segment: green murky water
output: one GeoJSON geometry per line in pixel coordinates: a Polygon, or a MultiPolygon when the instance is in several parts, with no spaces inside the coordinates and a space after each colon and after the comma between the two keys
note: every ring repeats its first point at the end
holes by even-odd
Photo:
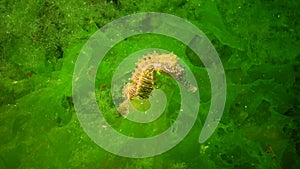
{"type": "Polygon", "coordinates": [[[27,0],[15,1],[1,0],[0,5],[0,146],[0,169],[55,168],[114,168],[197,169],[230,168],[243,169],[300,168],[300,136],[299,132],[300,122],[299,96],[300,64],[300,36],[299,11],[300,3],[296,0],[287,1],[269,0],[248,2],[244,0],[230,1],[173,0],[169,1],[105,0],[52,1],[46,0],[27,0]],[[166,93],[168,101],[166,111],[159,120],[146,126],[132,123],[118,116],[110,95],[110,86],[113,73],[117,66],[125,57],[138,50],[154,47],[172,51],[187,62],[197,79],[201,96],[200,112],[194,127],[183,141],[171,150],[158,156],[144,159],[133,159],[116,156],[107,152],[94,143],[86,134],[78,121],[72,102],[72,74],[77,57],[82,47],[92,34],[107,23],[126,15],[149,11],[162,12],[175,15],[188,20],[202,30],[214,45],[224,66],[227,82],[227,100],[224,114],[216,131],[204,144],[198,144],[198,137],[210,105],[210,85],[206,70],[198,59],[185,45],[168,37],[156,35],[142,35],[129,38],[116,45],[106,56],[97,71],[96,86],[96,97],[107,121],[116,129],[127,135],[139,137],[145,137],[158,134],[168,128],[173,122],[179,111],[179,93],[174,80],[163,76],[158,78],[158,84],[166,93]]]}

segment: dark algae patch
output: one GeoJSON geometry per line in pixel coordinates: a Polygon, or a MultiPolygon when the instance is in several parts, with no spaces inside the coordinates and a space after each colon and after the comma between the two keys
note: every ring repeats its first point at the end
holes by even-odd
{"type": "MultiPolygon", "coordinates": [[[[174,169],[222,168],[227,169],[300,169],[300,96],[300,19],[300,2],[296,0],[285,1],[273,0],[250,1],[198,0],[143,1],[131,0],[80,0],[76,1],[26,0],[15,1],[1,0],[0,5],[0,147],[0,169],[55,168],[124,168],[133,169],[137,168],[174,169]],[[218,52],[226,73],[227,89],[226,107],[221,120],[214,134],[203,144],[198,143],[198,138],[210,106],[210,83],[206,69],[197,56],[190,48],[174,39],[160,35],[148,34],[131,37],[118,43],[106,54],[99,68],[91,68],[91,74],[96,71],[95,95],[105,118],[113,128],[128,136],[147,137],[161,133],[173,124],[180,111],[180,94],[173,78],[158,75],[158,86],[166,92],[167,106],[165,111],[158,121],[148,124],[134,124],[119,115],[113,102],[110,90],[112,76],[119,63],[126,57],[136,51],[147,48],[160,48],[173,52],[189,66],[197,80],[201,103],[198,117],[192,129],[182,142],[169,151],[154,157],[142,159],[133,159],[116,156],[102,149],[89,138],[78,121],[73,104],[72,96],[72,77],[75,63],[80,50],[91,35],[104,25],[120,17],[139,12],[152,12],[150,11],[169,13],[188,20],[206,34],[218,52]]],[[[124,72],[124,76],[130,77],[132,72],[124,72]]],[[[122,87],[121,85],[118,98],[122,98],[122,87]]],[[[146,20],[145,25],[154,24],[146,20]]],[[[194,41],[200,40],[195,37],[194,41]]],[[[115,140],[116,145],[119,140],[115,140]]]]}

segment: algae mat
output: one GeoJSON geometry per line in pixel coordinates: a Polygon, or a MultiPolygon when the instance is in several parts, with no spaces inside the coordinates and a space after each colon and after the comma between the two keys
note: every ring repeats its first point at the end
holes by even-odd
{"type": "MultiPolygon", "coordinates": [[[[0,80],[0,169],[21,168],[167,168],[174,169],[207,168],[299,168],[300,150],[299,128],[300,124],[299,112],[300,45],[299,2],[295,0],[286,2],[278,1],[229,1],[173,0],[169,1],[89,0],[68,1],[22,0],[18,2],[2,0],[0,4],[0,80]],[[92,141],[81,126],[74,109],[72,90],[72,79],[75,63],[82,48],[89,38],[104,25],[124,16],[140,12],[158,12],[171,14],[182,18],[195,25],[204,32],[217,51],[223,64],[226,76],[227,90],[225,110],[216,130],[210,138],[203,143],[198,142],[200,131],[206,118],[211,101],[211,86],[206,68],[193,51],[181,42],[169,37],[153,34],[138,35],[125,39],[111,48],[104,58],[99,68],[90,68],[91,74],[95,74],[95,96],[104,116],[113,128],[123,134],[133,137],[148,137],[159,134],[170,127],[180,112],[180,101],[179,88],[175,80],[157,73],[156,86],[165,92],[166,105],[164,114],[156,121],[148,124],[133,124],[118,114],[110,92],[114,72],[123,59],[137,51],[149,48],[156,48],[172,51],[186,63],[196,77],[201,102],[197,119],[190,132],[180,143],[170,150],[159,155],[147,158],[126,158],[109,153],[92,141]]],[[[122,97],[122,86],[116,86],[117,100],[122,97]]],[[[124,72],[122,79],[130,78],[131,72],[124,72]]],[[[119,139],[110,144],[120,144],[119,139]]]]}

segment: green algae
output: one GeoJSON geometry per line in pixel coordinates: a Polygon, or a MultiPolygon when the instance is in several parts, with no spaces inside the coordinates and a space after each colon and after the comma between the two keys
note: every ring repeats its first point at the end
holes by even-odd
{"type": "MultiPolygon", "coordinates": [[[[300,70],[299,25],[299,1],[282,2],[278,1],[216,1],[176,0],[167,2],[163,1],[129,1],[125,0],[103,1],[92,0],[88,1],[47,1],[41,0],[29,1],[0,1],[0,36],[0,168],[154,168],[295,168],[299,167],[300,150],[299,85],[300,70]],[[107,55],[97,71],[96,86],[96,94],[100,108],[104,110],[106,118],[115,129],[122,129],[123,133],[136,136],[151,136],[170,126],[178,114],[179,97],[176,93],[168,92],[168,107],[161,120],[148,126],[145,131],[138,125],[134,125],[118,116],[111,98],[110,90],[111,78],[116,67],[130,53],[144,48],[155,47],[173,51],[185,61],[197,61],[198,63],[188,63],[197,79],[201,98],[200,112],[196,124],[185,139],[170,151],[155,157],[143,159],[130,159],[112,155],[96,145],[86,134],[81,127],[74,110],[72,100],[72,75],[77,56],[87,39],[102,26],[119,17],[142,11],[154,11],[170,13],[187,19],[206,33],[218,52],[225,68],[228,88],[227,100],[224,114],[216,131],[208,141],[202,144],[197,142],[200,131],[210,105],[210,85],[206,70],[193,53],[179,42],[167,37],[155,35],[147,35],[131,37],[115,46],[107,55]]],[[[174,84],[164,85],[163,78],[161,87],[169,92],[174,84]]]]}

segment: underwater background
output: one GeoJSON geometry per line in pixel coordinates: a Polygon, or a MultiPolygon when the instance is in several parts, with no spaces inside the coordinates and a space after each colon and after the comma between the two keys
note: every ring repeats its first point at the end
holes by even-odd
{"type": "Polygon", "coordinates": [[[172,0],[168,1],[158,0],[74,0],[70,1],[64,0],[53,1],[49,0],[22,0],[18,1],[0,0],[0,156],[0,169],[55,168],[82,168],[167,169],[212,169],[216,168],[255,169],[295,169],[300,167],[300,99],[299,95],[300,71],[300,2],[296,0],[285,1],[279,0],[257,0],[253,1],[239,0],[172,0]],[[206,70],[197,56],[185,45],[169,37],[149,34],[131,37],[119,43],[110,50],[97,70],[97,75],[95,87],[99,106],[103,111],[105,117],[113,127],[124,134],[139,137],[146,137],[158,134],[170,126],[178,114],[179,95],[175,80],[167,77],[158,77],[158,83],[165,92],[168,100],[166,111],[159,121],[146,126],[133,124],[119,116],[113,104],[110,92],[111,79],[118,64],[127,56],[136,51],[147,48],[160,48],[174,52],[187,63],[197,79],[201,101],[199,114],[196,123],[186,138],[179,144],[169,151],[157,156],[143,159],[132,159],[114,155],[101,148],[88,137],[77,118],[72,101],[72,76],[77,57],[84,44],[98,29],[116,19],[138,12],[161,12],[171,14],[186,19],[204,32],[217,50],[225,70],[227,85],[227,97],[225,110],[217,129],[209,139],[201,144],[197,141],[210,104],[210,85],[206,70]]]}

